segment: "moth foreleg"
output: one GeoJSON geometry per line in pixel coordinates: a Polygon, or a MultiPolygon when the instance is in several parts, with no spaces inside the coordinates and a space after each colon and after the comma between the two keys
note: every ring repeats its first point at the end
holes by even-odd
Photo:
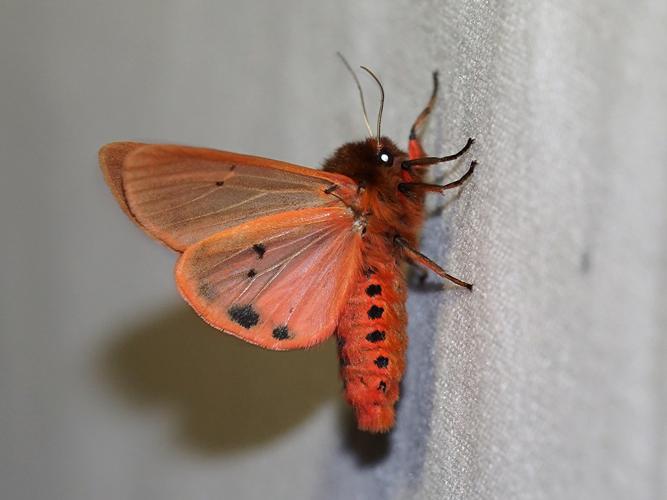
{"type": "Polygon", "coordinates": [[[477,164],[477,161],[472,161],[468,169],[465,174],[455,181],[448,183],[444,185],[415,182],[406,182],[398,184],[398,190],[404,194],[417,191],[426,192],[441,192],[461,186],[473,173],[477,164]]]}
{"type": "Polygon", "coordinates": [[[420,135],[427,120],[434,106],[437,95],[438,87],[438,75],[437,71],[433,71],[433,87],[431,96],[427,104],[417,117],[410,130],[409,141],[409,155],[410,159],[420,158],[426,156],[421,143],[420,135]]]}

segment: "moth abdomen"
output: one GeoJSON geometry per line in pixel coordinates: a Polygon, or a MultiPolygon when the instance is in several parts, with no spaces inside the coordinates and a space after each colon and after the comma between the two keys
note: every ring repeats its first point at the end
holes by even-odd
{"type": "Polygon", "coordinates": [[[375,269],[374,273],[362,273],[344,310],[337,331],[341,372],[347,401],[353,406],[360,429],[372,432],[386,432],[393,426],[395,415],[395,405],[399,396],[399,386],[404,370],[407,343],[406,326],[404,277],[398,262],[387,262],[387,255],[391,255],[390,243],[384,239],[371,236],[365,243],[366,265],[375,269]]]}

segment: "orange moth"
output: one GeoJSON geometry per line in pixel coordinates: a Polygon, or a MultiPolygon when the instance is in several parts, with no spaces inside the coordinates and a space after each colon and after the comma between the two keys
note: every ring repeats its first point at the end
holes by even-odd
{"type": "Polygon", "coordinates": [[[473,173],[475,161],[459,180],[442,185],[424,183],[423,178],[429,166],[461,157],[474,142],[471,138],[458,153],[443,157],[427,157],[418,137],[433,106],[437,91],[437,73],[433,74],[434,86],[431,98],[411,128],[407,154],[380,132],[384,90],[374,73],[363,67],[378,83],[382,96],[375,135],[370,129],[358,78],[343,58],[358,87],[370,138],[342,145],[318,170],[260,157],[194,147],[117,142],[101,147],[98,158],[106,181],[124,212],[144,231],[180,254],[175,269],[176,284],[185,301],[211,326],[256,345],[273,350],[308,348],[336,334],[346,399],[354,408],[359,429],[383,433],[393,428],[407,345],[406,282],[404,262],[421,266],[470,290],[473,286],[450,275],[416,249],[424,214],[424,194],[458,187],[473,173]]]}

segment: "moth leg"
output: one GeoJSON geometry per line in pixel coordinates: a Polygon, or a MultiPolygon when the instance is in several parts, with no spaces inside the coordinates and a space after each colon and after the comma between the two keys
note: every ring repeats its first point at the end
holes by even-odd
{"type": "MultiPolygon", "coordinates": [[[[398,188],[402,192],[405,194],[412,193],[416,190],[422,189],[425,192],[439,192],[443,193],[446,190],[461,186],[472,174],[477,163],[472,161],[470,168],[460,179],[444,185],[417,183],[401,183],[398,188]]],[[[430,218],[439,217],[451,200],[441,203],[432,209],[426,212],[425,217],[430,218]]]]}
{"type": "Polygon", "coordinates": [[[406,160],[402,162],[401,167],[405,170],[410,170],[413,166],[422,167],[427,167],[436,164],[455,160],[462,156],[472,145],[476,140],[473,138],[469,138],[461,150],[451,155],[447,155],[442,157],[427,157],[425,156],[413,159],[406,160]]]}
{"type": "Polygon", "coordinates": [[[406,241],[397,235],[394,240],[397,245],[402,249],[404,255],[410,263],[421,266],[434,272],[443,278],[447,279],[460,286],[467,288],[468,290],[472,290],[473,285],[457,278],[448,273],[433,261],[415,249],[410,247],[406,241]]]}
{"type": "Polygon", "coordinates": [[[432,75],[433,77],[433,87],[431,96],[429,100],[414,122],[410,130],[409,141],[408,146],[409,156],[410,160],[426,156],[421,143],[420,135],[427,120],[434,106],[439,85],[438,80],[438,72],[434,71],[432,75]]]}
{"type": "MultiPolygon", "coordinates": [[[[439,86],[438,75],[438,71],[433,71],[433,86],[432,93],[429,100],[414,122],[410,130],[409,140],[408,144],[409,160],[403,162],[402,168],[408,172],[412,166],[417,166],[424,168],[434,164],[455,160],[464,154],[474,142],[474,138],[468,138],[468,140],[461,150],[454,154],[441,157],[427,157],[425,152],[421,143],[421,134],[426,123],[433,109],[436,99],[439,86]]],[[[437,183],[442,182],[442,175],[437,178],[437,183]]]]}
{"type": "Polygon", "coordinates": [[[472,161],[468,169],[465,174],[455,181],[448,183],[444,185],[415,182],[404,182],[398,184],[398,190],[404,194],[417,191],[418,190],[422,192],[438,192],[442,193],[446,190],[455,188],[461,186],[473,173],[477,164],[477,161],[472,161]]]}
{"type": "MultiPolygon", "coordinates": [[[[441,160],[450,161],[458,158],[464,154],[476,140],[473,138],[468,138],[467,142],[461,150],[454,154],[449,156],[442,157],[441,160]]],[[[438,184],[442,183],[444,181],[446,174],[442,171],[435,176],[435,183],[438,184]]]]}

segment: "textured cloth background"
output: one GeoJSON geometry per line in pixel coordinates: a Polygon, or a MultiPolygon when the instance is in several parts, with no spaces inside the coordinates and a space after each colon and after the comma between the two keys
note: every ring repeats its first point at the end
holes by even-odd
{"type": "MultiPolygon", "coordinates": [[[[2,236],[0,335],[0,487],[6,499],[359,498],[620,498],[658,499],[667,496],[667,392],[665,385],[667,278],[667,4],[663,1],[450,1],[198,2],[9,2],[0,4],[0,216],[2,236]],[[428,222],[422,249],[459,277],[475,281],[474,294],[447,286],[445,292],[414,290],[409,298],[411,349],[396,429],[388,438],[370,438],[354,431],[341,401],[334,344],[296,353],[268,353],[212,331],[179,300],[169,271],[176,257],[138,232],[115,205],[96,165],[96,149],[107,141],[127,139],[198,144],[316,165],[339,144],[364,135],[353,83],[334,56],[336,49],[379,72],[387,92],[384,131],[401,141],[430,91],[430,70],[441,70],[442,93],[424,141],[434,155],[458,150],[469,134],[478,138],[471,154],[481,166],[460,193],[447,193],[443,215],[428,222]]],[[[463,173],[467,159],[455,165],[448,179],[463,173]]],[[[367,100],[375,110],[375,88],[367,84],[367,100]]]]}

